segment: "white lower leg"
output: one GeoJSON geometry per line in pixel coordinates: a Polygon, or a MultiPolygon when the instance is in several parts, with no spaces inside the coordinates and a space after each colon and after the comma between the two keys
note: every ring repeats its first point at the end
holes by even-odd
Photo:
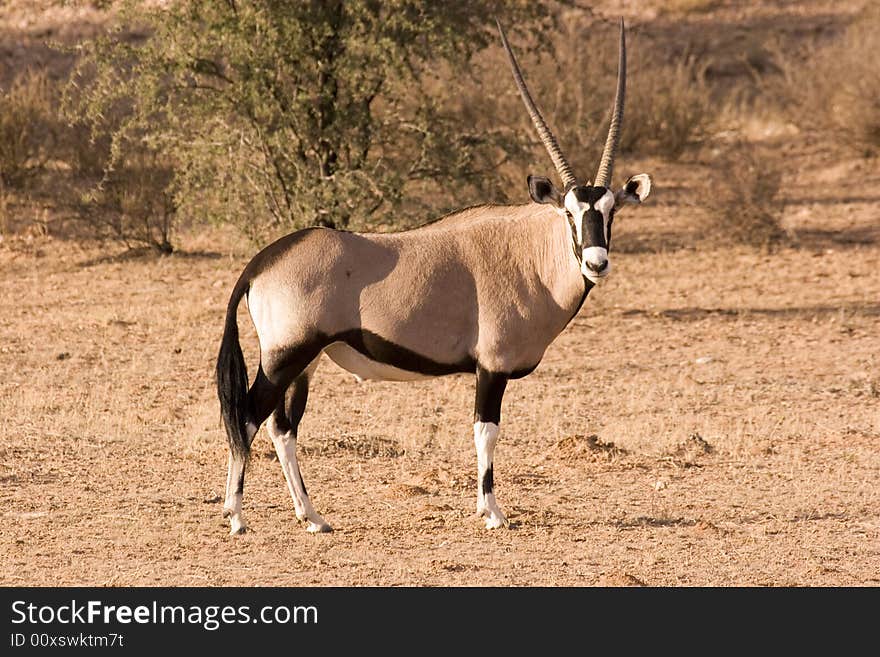
{"type": "Polygon", "coordinates": [[[273,420],[270,420],[269,431],[293,501],[297,518],[308,522],[307,531],[314,533],[332,531],[331,527],[313,507],[308,496],[298,465],[296,454],[296,436],[291,432],[278,432],[273,420]]]}
{"type": "Polygon", "coordinates": [[[474,427],[474,439],[477,455],[478,474],[477,483],[477,514],[485,519],[486,528],[491,529],[509,526],[509,522],[497,504],[494,493],[494,483],[493,458],[499,432],[499,426],[494,423],[475,422],[474,427]]]}
{"type": "Polygon", "coordinates": [[[242,513],[242,499],[241,482],[244,466],[244,459],[234,459],[231,452],[228,458],[228,470],[226,488],[226,495],[223,515],[230,518],[230,534],[234,535],[244,533],[246,526],[242,513]]]}

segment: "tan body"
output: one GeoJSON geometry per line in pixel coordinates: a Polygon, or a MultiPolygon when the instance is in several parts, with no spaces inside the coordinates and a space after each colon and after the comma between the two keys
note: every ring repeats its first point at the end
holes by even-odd
{"type": "MultiPolygon", "coordinates": [[[[299,239],[268,248],[254,259],[256,272],[244,272],[251,277],[247,303],[259,337],[263,367],[269,376],[292,346],[323,340],[363,329],[391,344],[442,365],[464,365],[459,371],[473,371],[474,362],[489,371],[510,374],[531,370],[539,363],[546,349],[576,313],[584,297],[586,285],[572,246],[572,234],[564,218],[547,206],[532,204],[520,206],[493,206],[468,209],[415,230],[388,234],[363,234],[314,229],[299,233],[299,239]]],[[[404,379],[415,378],[401,367],[383,368],[337,341],[325,349],[327,355],[360,378],[404,379]]]]}
{"type": "Polygon", "coordinates": [[[651,180],[645,173],[630,178],[616,194],[610,188],[613,161],[622,119],[625,84],[625,39],[621,22],[618,81],[608,136],[595,181],[580,185],[528,91],[503,31],[499,28],[519,92],[564,185],[559,191],[548,178],[529,176],[527,181],[532,204],[516,206],[480,206],[460,211],[421,228],[392,234],[361,234],[314,228],[287,235],[257,254],[246,267],[231,294],[216,368],[218,393],[230,448],[225,507],[233,535],[245,531],[242,506],[245,467],[252,439],[265,421],[299,517],[311,532],[330,531],[330,526],[313,508],[299,469],[296,451],[297,428],[305,410],[309,386],[321,352],[361,379],[403,380],[461,372],[475,373],[474,441],[477,457],[477,512],[489,530],[510,525],[495,499],[493,456],[499,434],[502,400],[508,380],[526,375],[539,364],[547,348],[578,311],[590,289],[609,274],[608,252],[615,209],[627,204],[640,204],[650,192],[651,180]],[[261,365],[251,385],[240,344],[236,318],[238,305],[245,294],[261,347],[261,365]]]}

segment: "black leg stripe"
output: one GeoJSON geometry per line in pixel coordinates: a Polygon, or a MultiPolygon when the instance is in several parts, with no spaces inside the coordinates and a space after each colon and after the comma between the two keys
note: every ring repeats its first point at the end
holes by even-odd
{"type": "Polygon", "coordinates": [[[493,493],[494,487],[493,467],[491,464],[484,474],[482,484],[482,489],[484,494],[488,494],[493,493]]]}
{"type": "Polygon", "coordinates": [[[280,431],[293,433],[295,437],[298,432],[298,426],[305,410],[308,397],[309,380],[305,375],[298,376],[288,389],[283,399],[279,402],[275,412],[276,425],[280,431]]]}
{"type": "Polygon", "coordinates": [[[475,409],[475,422],[483,422],[500,424],[502,399],[509,376],[505,374],[493,373],[478,367],[477,374],[475,409]]]}

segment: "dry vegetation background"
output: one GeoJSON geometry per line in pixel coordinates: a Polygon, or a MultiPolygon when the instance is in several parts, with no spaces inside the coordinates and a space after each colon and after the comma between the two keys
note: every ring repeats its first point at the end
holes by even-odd
{"type": "MultiPolygon", "coordinates": [[[[857,1],[607,0],[577,11],[549,56],[522,57],[547,114],[579,170],[592,170],[605,126],[589,98],[613,87],[613,35],[609,32],[588,62],[576,31],[623,14],[629,27],[631,85],[618,176],[649,170],[657,186],[649,204],[620,218],[615,227],[615,275],[597,289],[533,375],[509,385],[496,461],[496,492],[514,527],[489,534],[472,515],[476,482],[472,438],[472,380],[456,376],[417,384],[358,384],[328,361],[320,367],[300,433],[301,466],[315,505],[337,531],[309,536],[298,526],[271,443],[260,433],[246,487],[245,510],[252,532],[231,539],[220,516],[227,458],[212,374],[228,293],[254,247],[233,227],[179,222],[155,184],[166,172],[162,161],[144,162],[100,199],[83,199],[104,165],[101,144],[60,115],[59,97],[74,56],[49,47],[50,40],[68,44],[106,29],[108,9],[86,3],[8,2],[0,7],[0,463],[0,585],[878,585],[880,581],[880,275],[880,71],[876,64],[880,18],[875,3],[857,1]],[[568,77],[559,85],[549,75],[561,65],[568,77]]],[[[462,84],[462,103],[519,122],[524,140],[532,136],[505,73],[462,84]]],[[[511,200],[525,202],[524,169],[506,165],[511,200]]],[[[255,369],[255,337],[243,314],[249,369],[255,369]]],[[[546,155],[535,149],[530,172],[548,173],[546,155]]],[[[500,68],[497,49],[481,54],[484,69],[500,68]]]]}

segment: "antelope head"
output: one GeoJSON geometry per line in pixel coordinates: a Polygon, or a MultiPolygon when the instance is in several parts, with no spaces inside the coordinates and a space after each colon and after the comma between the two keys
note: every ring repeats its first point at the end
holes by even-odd
{"type": "Polygon", "coordinates": [[[651,178],[646,174],[631,176],[617,192],[612,191],[611,185],[614,160],[619,141],[624,112],[626,77],[626,52],[624,26],[621,18],[620,27],[619,56],[617,85],[609,129],[595,181],[585,180],[584,185],[579,183],[546,122],[532,99],[502,27],[498,24],[503,46],[509,59],[515,82],[532,121],[560,177],[563,186],[560,191],[548,178],[529,175],[528,180],[529,192],[533,202],[552,205],[572,226],[575,253],[578,258],[583,276],[594,284],[601,282],[610,272],[609,250],[612,224],[616,211],[627,204],[639,204],[650,194],[651,178]]]}

